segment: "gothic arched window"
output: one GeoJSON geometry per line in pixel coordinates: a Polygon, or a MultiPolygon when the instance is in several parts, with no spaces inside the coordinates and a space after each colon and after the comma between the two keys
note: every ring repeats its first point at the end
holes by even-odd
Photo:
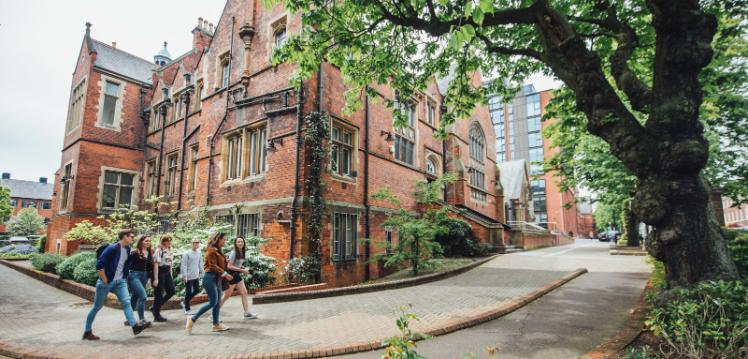
{"type": "Polygon", "coordinates": [[[478,162],[483,163],[485,159],[485,137],[483,132],[477,122],[474,122],[471,126],[469,132],[469,141],[470,157],[478,162]]]}

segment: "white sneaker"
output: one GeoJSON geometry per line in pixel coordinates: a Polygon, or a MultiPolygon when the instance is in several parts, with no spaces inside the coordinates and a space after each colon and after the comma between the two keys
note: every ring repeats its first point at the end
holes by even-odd
{"type": "Polygon", "coordinates": [[[187,316],[192,315],[192,313],[190,311],[186,310],[184,310],[184,315],[187,316]]]}
{"type": "Polygon", "coordinates": [[[250,312],[244,315],[244,319],[247,320],[258,319],[258,315],[256,313],[252,313],[250,312]]]}

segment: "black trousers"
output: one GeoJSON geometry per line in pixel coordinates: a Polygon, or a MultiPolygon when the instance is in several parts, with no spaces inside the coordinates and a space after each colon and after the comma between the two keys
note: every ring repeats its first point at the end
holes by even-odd
{"type": "Polygon", "coordinates": [[[195,279],[191,280],[187,280],[185,284],[184,307],[185,310],[188,311],[190,310],[190,302],[192,298],[200,292],[200,288],[199,279],[195,279]]]}
{"type": "Polygon", "coordinates": [[[160,266],[158,276],[158,287],[154,287],[154,302],[152,312],[155,318],[160,317],[160,312],[162,305],[168,301],[175,293],[175,288],[172,277],[170,267],[168,266],[160,266]]]}

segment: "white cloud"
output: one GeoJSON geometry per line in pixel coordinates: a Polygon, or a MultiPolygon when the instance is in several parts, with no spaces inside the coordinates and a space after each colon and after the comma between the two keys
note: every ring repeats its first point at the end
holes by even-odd
{"type": "Polygon", "coordinates": [[[134,0],[123,2],[85,0],[70,1],[24,1],[0,0],[0,43],[4,49],[0,60],[0,153],[0,172],[11,172],[13,178],[35,180],[39,177],[51,177],[60,164],[64,125],[66,117],[72,75],[87,21],[92,23],[92,37],[105,43],[116,41],[118,48],[149,60],[162,46],[163,41],[168,41],[171,54],[175,57],[187,52],[192,46],[191,30],[196,26],[198,16],[216,24],[226,2],[217,0],[154,1],[134,0]]]}

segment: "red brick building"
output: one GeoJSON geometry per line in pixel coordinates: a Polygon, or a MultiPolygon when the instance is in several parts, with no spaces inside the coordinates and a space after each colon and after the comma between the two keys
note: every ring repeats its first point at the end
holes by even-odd
{"type": "Polygon", "coordinates": [[[502,246],[503,201],[497,192],[496,153],[492,125],[486,108],[478,106],[470,118],[451,126],[447,141],[433,138],[439,123],[442,96],[436,82],[410,99],[398,99],[410,119],[406,128],[394,128],[392,112],[381,99],[397,99],[391,87],[375,85],[376,98],[364,98],[365,107],[349,116],[343,113],[345,86],[338,69],[326,64],[299,88],[290,87],[288,81],[297,69],[291,64],[270,65],[273,48],[283,45],[288,35],[300,32],[300,17],[278,5],[268,8],[259,1],[228,0],[216,26],[201,19],[193,31],[193,49],[173,60],[165,47],[150,62],[93,39],[88,24],[71,87],[71,101],[62,159],[55,182],[54,217],[48,231],[48,250],[72,253],[79,244],[63,242],[62,235],[79,221],[88,220],[122,205],[144,205],[144,199],[159,195],[169,204],[158,209],[164,216],[201,207],[217,218],[234,221],[239,235],[256,234],[269,239],[261,250],[280,261],[309,253],[308,221],[309,195],[305,184],[310,177],[310,155],[305,140],[308,115],[317,110],[330,118],[330,158],[322,175],[325,187],[322,196],[326,206],[322,226],[323,281],[337,285],[381,276],[381,266],[367,263],[372,255],[384,250],[384,242],[397,240],[397,235],[381,225],[393,205],[371,199],[373,193],[387,186],[401,199],[400,207],[416,209],[413,193],[416,181],[433,178],[449,171],[457,172],[459,181],[445,189],[446,199],[456,213],[470,222],[479,241],[502,246]]]}
{"type": "Polygon", "coordinates": [[[576,236],[579,231],[579,215],[575,201],[576,194],[574,190],[560,191],[557,174],[551,171],[544,172],[541,162],[559,150],[551,146],[550,140],[541,134],[553,121],[542,121],[545,108],[552,97],[551,90],[537,92],[532,85],[526,85],[522,92],[509,101],[505,101],[497,96],[489,98],[489,108],[496,135],[497,159],[499,163],[521,159],[527,161],[529,169],[531,191],[533,200],[533,221],[553,231],[576,236]]]}
{"type": "MultiPolygon", "coordinates": [[[[0,181],[0,187],[8,189],[10,192],[12,210],[11,217],[16,216],[23,208],[35,208],[39,214],[47,220],[49,220],[53,214],[51,207],[51,203],[53,195],[53,185],[47,182],[47,177],[40,177],[38,182],[31,181],[12,179],[11,174],[6,172],[2,174],[0,181]]],[[[0,234],[5,234],[7,230],[5,223],[8,218],[0,218],[0,234]]]]}
{"type": "Polygon", "coordinates": [[[748,205],[743,204],[741,205],[736,205],[734,201],[727,197],[722,197],[722,208],[724,219],[724,225],[728,227],[748,227],[748,205]]]}

